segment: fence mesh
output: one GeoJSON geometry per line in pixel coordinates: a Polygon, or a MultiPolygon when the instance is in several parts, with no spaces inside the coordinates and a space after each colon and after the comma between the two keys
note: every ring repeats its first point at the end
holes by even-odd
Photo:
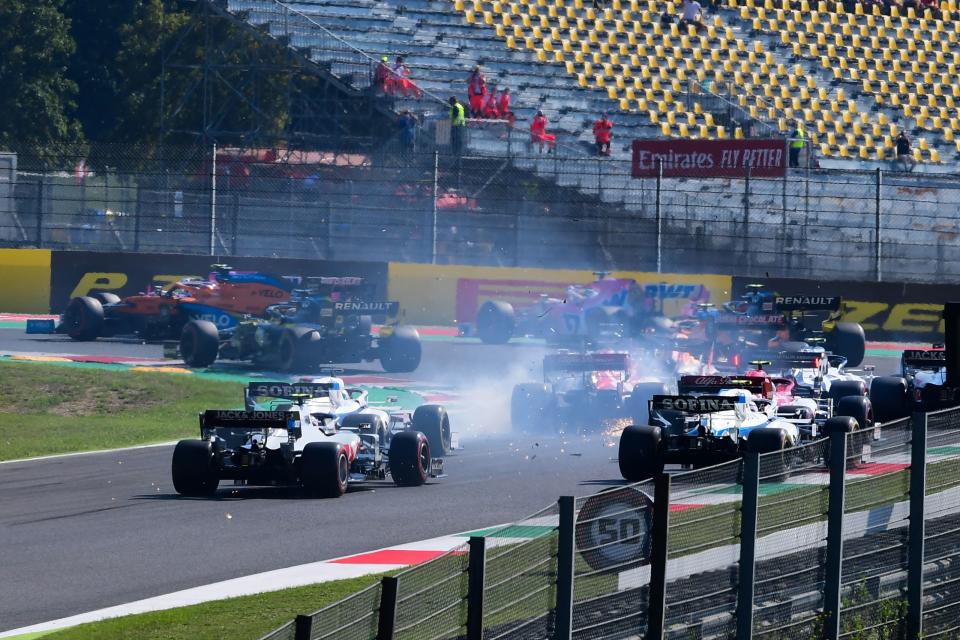
{"type": "Polygon", "coordinates": [[[293,621],[291,621],[261,637],[260,640],[294,640],[295,636],[295,625],[293,621]]]}
{"type": "Polygon", "coordinates": [[[924,556],[924,578],[925,604],[923,621],[925,638],[947,639],[960,636],[960,552],[960,410],[945,410],[928,415],[924,556]]]}
{"type": "Polygon", "coordinates": [[[760,470],[761,480],[758,510],[754,607],[754,637],[765,640],[810,637],[818,633],[823,600],[826,524],[828,502],[827,485],[829,479],[824,462],[827,451],[826,440],[822,440],[790,450],[787,456],[777,452],[761,456],[760,470]]]}
{"type": "Polygon", "coordinates": [[[394,639],[399,640],[434,640],[455,639],[464,634],[467,617],[469,547],[466,543],[434,559],[397,574],[398,590],[394,639]]]}
{"type": "Polygon", "coordinates": [[[487,534],[487,557],[484,598],[484,637],[490,640],[523,640],[549,637],[553,632],[556,597],[558,542],[558,510],[555,504],[516,524],[504,527],[487,534]]]}
{"type": "Polygon", "coordinates": [[[379,582],[313,614],[310,640],[376,640],[378,626],[381,586],[379,582]]]}
{"type": "Polygon", "coordinates": [[[960,203],[960,183],[952,179],[865,172],[802,173],[780,178],[632,178],[630,163],[614,159],[540,154],[502,132],[477,127],[469,151],[458,157],[428,139],[401,153],[395,139],[319,144],[308,150],[185,146],[63,145],[40,158],[24,153],[0,154],[0,245],[74,249],[183,252],[341,259],[371,253],[385,259],[404,261],[656,270],[659,246],[662,271],[688,271],[709,267],[715,272],[766,272],[777,275],[874,279],[886,271],[906,280],[958,274],[960,252],[941,232],[953,224],[948,204],[960,203]],[[487,150],[481,143],[488,138],[497,144],[487,150]]]}
{"type": "Polygon", "coordinates": [[[713,467],[676,474],[671,478],[671,492],[666,597],[665,629],[670,636],[695,639],[727,637],[735,631],[739,553],[742,461],[738,459],[713,467]]]}
{"type": "Polygon", "coordinates": [[[652,524],[651,498],[654,494],[653,482],[642,482],[577,499],[576,548],[573,619],[573,637],[577,640],[593,640],[642,636],[646,633],[648,592],[650,569],[646,562],[650,549],[650,528],[652,524]]]}
{"type": "Polygon", "coordinates": [[[845,504],[843,561],[841,581],[841,637],[852,638],[882,631],[884,639],[891,640],[905,637],[909,519],[910,452],[913,422],[908,418],[874,428],[847,434],[847,462],[845,472],[845,504]]]}

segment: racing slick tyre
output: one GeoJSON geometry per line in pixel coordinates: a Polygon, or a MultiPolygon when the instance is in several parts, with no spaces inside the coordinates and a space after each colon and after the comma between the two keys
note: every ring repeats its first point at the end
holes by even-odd
{"type": "Polygon", "coordinates": [[[172,460],[172,477],[174,488],[180,495],[192,497],[201,497],[212,496],[216,491],[219,484],[219,478],[215,467],[213,446],[209,441],[199,440],[180,440],[176,446],[172,460]]]}
{"type": "Polygon", "coordinates": [[[381,415],[369,413],[355,413],[344,415],[340,420],[339,430],[355,430],[361,433],[373,433],[377,435],[378,439],[378,444],[381,451],[384,449],[387,437],[388,426],[381,415]]]}
{"type": "MultiPolygon", "coordinates": [[[[846,434],[847,446],[845,465],[847,469],[853,468],[862,462],[863,454],[863,447],[867,436],[860,431],[858,421],[853,416],[834,416],[825,423],[823,431],[828,435],[834,431],[839,431],[846,434]]],[[[831,457],[830,441],[828,441],[824,449],[824,463],[829,469],[831,457]]]]}
{"type": "Polygon", "coordinates": [[[903,377],[895,376],[876,377],[871,383],[869,395],[874,412],[875,419],[879,422],[884,423],[902,418],[909,415],[908,394],[908,387],[907,382],[903,377]]]}
{"type": "Polygon", "coordinates": [[[426,435],[417,431],[410,430],[397,433],[392,436],[389,452],[390,473],[396,485],[401,486],[419,486],[425,483],[429,474],[431,463],[430,445],[426,435]]]}
{"type": "Polygon", "coordinates": [[[317,331],[307,327],[292,326],[284,329],[281,334],[277,348],[277,362],[280,370],[286,372],[298,372],[305,371],[316,365],[319,354],[317,352],[321,339],[317,331]]]}
{"type": "Polygon", "coordinates": [[[840,399],[834,409],[834,416],[846,416],[856,420],[857,430],[848,437],[848,465],[859,464],[862,460],[864,446],[872,435],[869,429],[873,428],[874,419],[872,407],[869,398],[861,396],[847,396],[840,399]]]}
{"type": "Polygon", "coordinates": [[[868,396],[868,390],[866,384],[860,380],[841,380],[831,384],[829,391],[829,396],[833,401],[835,406],[841,399],[849,396],[864,397],[868,396]]]}
{"type": "Polygon", "coordinates": [[[101,305],[116,304],[121,302],[121,298],[115,294],[108,292],[94,292],[89,295],[99,301],[101,305]]]}
{"type": "Polygon", "coordinates": [[[204,368],[210,366],[217,358],[219,347],[219,333],[215,324],[205,320],[191,320],[184,327],[181,333],[179,348],[181,357],[186,365],[192,368],[204,368]]]}
{"type": "Polygon", "coordinates": [[[531,432],[538,431],[551,422],[549,415],[552,403],[552,395],[549,385],[534,383],[523,383],[514,386],[511,396],[511,428],[531,432]]]}
{"type": "Polygon", "coordinates": [[[847,366],[856,367],[862,364],[865,353],[865,335],[862,326],[856,323],[844,322],[837,322],[834,329],[826,333],[828,350],[847,359],[847,366]]]}
{"type": "Polygon", "coordinates": [[[300,465],[300,479],[301,485],[307,494],[314,497],[335,498],[342,496],[345,492],[348,486],[350,466],[346,451],[342,444],[335,442],[312,442],[305,446],[301,456],[300,465]]]}
{"type": "Polygon", "coordinates": [[[66,327],[67,333],[72,339],[79,341],[89,341],[94,340],[100,335],[104,322],[104,312],[101,302],[93,297],[86,296],[73,298],[65,309],[63,322],[66,327]]]}
{"type": "Polygon", "coordinates": [[[392,334],[379,340],[379,358],[384,371],[391,373],[407,373],[415,371],[419,366],[422,355],[422,346],[418,331],[414,327],[399,326],[393,328],[392,334]]]}
{"type": "Polygon", "coordinates": [[[625,407],[628,416],[632,419],[634,424],[649,424],[649,401],[656,395],[669,395],[669,392],[665,384],[657,382],[647,382],[634,385],[633,390],[626,400],[625,407]]]}
{"type": "Polygon", "coordinates": [[[476,319],[476,329],[478,337],[486,344],[506,344],[513,335],[516,324],[515,312],[513,306],[507,302],[491,300],[484,303],[478,311],[476,319]]]}
{"type": "Polygon", "coordinates": [[[659,427],[632,425],[626,427],[621,434],[618,453],[618,464],[622,477],[631,482],[635,482],[651,478],[663,471],[663,462],[660,456],[661,431],[659,427]]]}
{"type": "Polygon", "coordinates": [[[587,311],[584,318],[585,330],[588,338],[593,341],[599,341],[605,338],[619,338],[625,336],[627,324],[620,308],[611,306],[594,307],[587,311]]]}
{"type": "Polygon", "coordinates": [[[440,456],[449,454],[452,449],[451,444],[451,431],[449,418],[447,412],[441,405],[422,405],[415,410],[412,419],[412,429],[424,434],[429,442],[431,451],[435,452],[440,456]]]}
{"type": "Polygon", "coordinates": [[[790,470],[790,457],[788,451],[790,444],[787,432],[781,428],[765,427],[752,430],[746,440],[748,450],[761,454],[760,461],[760,479],[775,482],[782,482],[788,478],[790,470]]]}

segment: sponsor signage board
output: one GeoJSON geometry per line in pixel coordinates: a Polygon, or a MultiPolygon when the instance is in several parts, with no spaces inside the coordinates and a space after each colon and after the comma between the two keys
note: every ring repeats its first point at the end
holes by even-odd
{"type": "Polygon", "coordinates": [[[744,177],[749,169],[751,177],[782,177],[786,168],[786,141],[781,139],[721,140],[702,140],[658,139],[658,140],[633,140],[632,173],[633,178],[657,177],[658,165],[662,163],[662,176],[670,177],[744,177]]]}

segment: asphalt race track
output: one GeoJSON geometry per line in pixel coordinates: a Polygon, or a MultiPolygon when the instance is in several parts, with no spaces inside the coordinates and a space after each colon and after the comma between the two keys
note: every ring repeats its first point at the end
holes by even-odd
{"type": "MultiPolygon", "coordinates": [[[[487,346],[465,341],[424,342],[424,361],[411,381],[457,392],[461,400],[452,414],[454,430],[460,432],[462,449],[446,459],[446,477],[419,488],[396,488],[390,481],[354,488],[340,500],[309,500],[288,489],[235,487],[224,482],[217,499],[183,499],[174,495],[169,470],[172,448],[168,446],[0,465],[0,561],[4,579],[0,583],[0,631],[240,576],[517,520],[550,504],[561,494],[585,495],[620,481],[612,440],[600,434],[564,439],[508,432],[509,386],[523,380],[536,380],[543,347],[527,345],[487,346]]],[[[160,357],[161,347],[130,342],[75,343],[57,336],[26,336],[21,329],[0,329],[0,351],[7,351],[160,357]]],[[[878,373],[889,373],[897,364],[892,358],[872,358],[878,373]]],[[[357,369],[379,371],[376,364],[357,369]]]]}

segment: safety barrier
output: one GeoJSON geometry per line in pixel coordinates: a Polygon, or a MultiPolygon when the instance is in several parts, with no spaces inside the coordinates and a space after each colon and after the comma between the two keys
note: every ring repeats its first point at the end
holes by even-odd
{"type": "Polygon", "coordinates": [[[823,439],[797,448],[743,458],[713,467],[668,475],[579,498],[567,497],[518,523],[490,530],[442,556],[391,577],[336,604],[297,619],[262,639],[435,640],[613,639],[617,638],[779,640],[791,638],[914,640],[918,638],[953,638],[960,634],[960,472],[960,408],[913,416],[862,431],[833,430],[823,439]]]}

